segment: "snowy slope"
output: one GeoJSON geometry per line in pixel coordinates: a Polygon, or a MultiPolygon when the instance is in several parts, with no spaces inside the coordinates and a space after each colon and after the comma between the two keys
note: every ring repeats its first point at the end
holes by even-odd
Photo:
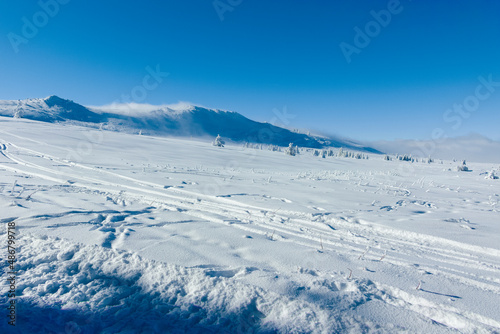
{"type": "Polygon", "coordinates": [[[287,146],[291,142],[298,146],[318,148],[325,146],[341,147],[375,153],[381,153],[371,148],[362,146],[352,141],[314,137],[292,131],[266,123],[255,122],[235,112],[217,110],[182,104],[171,106],[157,106],[137,104],[117,104],[101,107],[85,107],[72,101],[63,99],[56,96],[52,96],[44,99],[32,99],[16,101],[0,101],[0,116],[17,117],[46,122],[59,122],[72,121],[85,126],[95,127],[99,126],[106,129],[154,135],[201,137],[209,136],[214,137],[219,134],[225,138],[237,142],[261,143],[282,146],[287,146]]]}
{"type": "MultiPolygon", "coordinates": [[[[90,333],[167,332],[258,333],[500,333],[500,258],[498,213],[500,197],[500,179],[485,178],[490,171],[500,175],[497,164],[469,163],[470,172],[457,172],[455,163],[413,163],[385,160],[374,154],[367,160],[332,157],[315,157],[305,150],[295,157],[276,152],[229,145],[220,149],[205,141],[135,135],[90,129],[67,124],[51,124],[0,117],[0,224],[16,221],[18,235],[19,305],[17,333],[53,332],[90,333]]],[[[2,227],[0,240],[6,240],[6,230],[2,227]]],[[[0,294],[0,302],[6,302],[6,293],[0,294]]],[[[5,330],[7,325],[3,320],[0,329],[5,330]]]]}

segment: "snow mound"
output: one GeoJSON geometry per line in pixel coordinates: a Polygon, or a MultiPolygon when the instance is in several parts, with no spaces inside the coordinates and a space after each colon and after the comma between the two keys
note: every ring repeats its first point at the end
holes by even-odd
{"type": "MultiPolygon", "coordinates": [[[[175,266],[144,259],[134,253],[72,243],[58,238],[40,237],[26,235],[18,238],[19,247],[17,290],[20,295],[17,302],[18,314],[16,329],[18,333],[37,333],[60,332],[63,327],[70,333],[149,333],[172,332],[206,333],[295,332],[332,332],[343,326],[329,317],[326,311],[306,301],[295,300],[235,281],[222,275],[214,275],[208,270],[175,266]]],[[[5,321],[1,321],[0,329],[8,326],[5,321]]],[[[0,297],[4,304],[6,296],[0,297]]]]}

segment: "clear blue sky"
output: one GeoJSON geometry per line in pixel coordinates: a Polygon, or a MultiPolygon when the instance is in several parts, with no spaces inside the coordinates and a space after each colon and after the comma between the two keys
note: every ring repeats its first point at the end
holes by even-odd
{"type": "MultiPolygon", "coordinates": [[[[276,119],[273,108],[295,115],[287,126],[312,129],[362,140],[396,139],[428,139],[435,128],[442,128],[446,136],[457,136],[475,132],[500,141],[500,86],[480,89],[481,99],[476,107],[473,98],[467,99],[473,109],[466,118],[453,111],[446,114],[448,121],[443,120],[446,110],[474,95],[481,76],[500,83],[500,1],[447,1],[401,0],[398,7],[392,1],[219,0],[219,14],[212,0],[144,1],[91,1],[64,0],[54,17],[45,14],[37,1],[0,1],[0,99],[18,99],[56,95],[87,105],[106,104],[118,100],[142,82],[147,73],[146,66],[160,66],[161,71],[170,73],[157,88],[149,91],[143,102],[157,104],[187,101],[204,106],[237,111],[253,119],[270,122],[276,119]],[[372,36],[368,45],[358,44],[358,53],[352,53],[348,64],[340,46],[343,42],[355,47],[355,26],[365,31],[367,23],[372,36]],[[371,11],[379,12],[393,8],[390,21],[385,27],[375,24],[371,11]],[[23,31],[26,21],[40,25],[36,33],[23,31]],[[11,42],[13,34],[25,39],[16,52],[11,42]]],[[[57,0],[41,0],[50,4],[57,0]]]]}

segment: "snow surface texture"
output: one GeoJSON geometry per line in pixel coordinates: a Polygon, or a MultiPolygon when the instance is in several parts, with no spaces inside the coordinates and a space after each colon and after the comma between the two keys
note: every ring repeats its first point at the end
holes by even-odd
{"type": "Polygon", "coordinates": [[[267,123],[262,123],[251,120],[236,112],[225,111],[194,106],[184,103],[157,106],[133,103],[127,104],[113,104],[100,107],[85,107],[77,103],[55,96],[51,96],[44,99],[10,100],[0,100],[0,116],[31,119],[50,123],[59,122],[72,123],[93,128],[99,127],[110,130],[133,133],[140,133],[149,135],[198,137],[222,135],[226,138],[238,142],[245,142],[260,143],[286,146],[291,142],[299,146],[319,148],[325,145],[363,150],[374,153],[381,153],[371,147],[364,147],[352,141],[339,139],[309,136],[267,123]]]}
{"type": "MultiPolygon", "coordinates": [[[[0,332],[37,333],[188,333],[500,333],[500,271],[499,222],[500,180],[486,176],[500,174],[497,165],[467,161],[469,172],[457,172],[457,162],[411,163],[370,154],[370,160],[317,156],[303,149],[296,156],[232,145],[217,147],[208,141],[142,136],[96,130],[65,124],[52,124],[0,117],[0,225],[16,220],[18,239],[18,325],[13,332],[5,319],[0,322],[0,332]]],[[[2,226],[0,237],[6,245],[6,229],[2,226]]],[[[8,299],[4,288],[0,300],[3,306],[8,299]]],[[[6,247],[2,246],[0,256],[6,259],[6,247]]],[[[6,267],[0,269],[5,278],[6,267]]]]}

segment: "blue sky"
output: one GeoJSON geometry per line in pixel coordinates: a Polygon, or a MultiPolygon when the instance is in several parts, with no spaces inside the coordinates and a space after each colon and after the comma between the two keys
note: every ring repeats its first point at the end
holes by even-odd
{"type": "Polygon", "coordinates": [[[361,140],[429,139],[436,128],[449,137],[477,133],[500,141],[500,82],[500,41],[500,2],[492,0],[440,2],[417,0],[386,1],[210,0],[161,1],[111,1],[43,0],[53,12],[48,14],[38,1],[0,1],[0,99],[18,99],[56,95],[87,105],[99,105],[121,100],[143,81],[149,66],[170,74],[139,102],[158,104],[187,101],[204,106],[237,111],[255,120],[272,122],[277,119],[274,109],[295,116],[288,119],[287,127],[306,128],[361,140]],[[469,111],[453,111],[453,104],[469,103],[469,111]],[[358,48],[346,58],[340,45],[358,48]],[[355,40],[357,28],[370,39],[355,40]],[[483,88],[479,77],[494,83],[483,88]],[[26,23],[35,24],[36,32],[27,30],[26,23]],[[380,14],[382,24],[375,20],[373,12],[380,14]],[[482,99],[474,97],[478,90],[482,99]]]}

